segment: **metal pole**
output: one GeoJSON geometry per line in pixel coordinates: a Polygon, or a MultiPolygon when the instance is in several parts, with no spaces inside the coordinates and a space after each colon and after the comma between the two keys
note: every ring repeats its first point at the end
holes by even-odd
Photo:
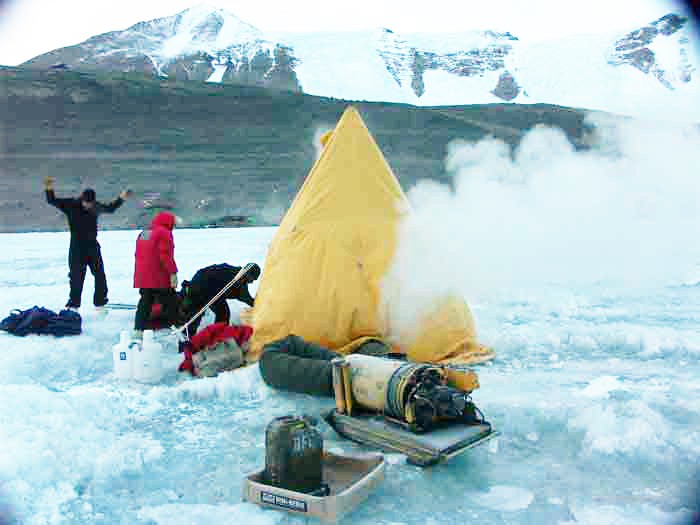
{"type": "Polygon", "coordinates": [[[184,325],[182,327],[173,329],[173,333],[180,333],[187,329],[191,323],[201,315],[229,289],[235,284],[253,267],[253,263],[249,263],[239,271],[233,279],[221,290],[204,306],[184,325]]]}

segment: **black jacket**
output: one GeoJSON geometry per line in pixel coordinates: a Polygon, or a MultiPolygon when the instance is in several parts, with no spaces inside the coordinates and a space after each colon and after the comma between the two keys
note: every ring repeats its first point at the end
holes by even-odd
{"type": "Polygon", "coordinates": [[[60,210],[66,215],[71,233],[71,241],[85,242],[96,241],[97,237],[97,224],[98,216],[103,213],[112,213],[123,204],[123,200],[119,197],[110,203],[106,204],[96,202],[95,208],[90,211],[84,209],[79,198],[57,198],[53,190],[46,190],[46,196],[47,202],[60,210]]]}
{"type": "MultiPolygon", "coordinates": [[[[189,282],[190,292],[193,303],[200,306],[206,304],[228,284],[238,273],[242,268],[223,263],[209,266],[198,270],[189,282]]],[[[247,283],[239,283],[228,289],[224,297],[226,299],[236,299],[252,307],[254,304],[254,299],[250,294],[247,283]]]]}

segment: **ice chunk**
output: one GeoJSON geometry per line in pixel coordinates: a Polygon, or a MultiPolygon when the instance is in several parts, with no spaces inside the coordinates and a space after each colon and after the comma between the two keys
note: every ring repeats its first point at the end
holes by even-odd
{"type": "Polygon", "coordinates": [[[625,388],[616,376],[601,376],[591,381],[586,388],[581,391],[581,395],[591,398],[604,398],[608,397],[610,392],[616,390],[624,390],[625,388]]]}

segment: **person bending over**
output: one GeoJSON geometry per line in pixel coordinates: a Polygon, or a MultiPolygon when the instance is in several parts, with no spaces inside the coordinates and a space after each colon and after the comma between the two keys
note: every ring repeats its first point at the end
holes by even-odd
{"type": "MultiPolygon", "coordinates": [[[[189,320],[234,279],[242,267],[221,263],[202,268],[196,272],[192,279],[183,281],[180,296],[181,321],[185,322],[189,320]]],[[[230,310],[226,300],[238,300],[252,307],[255,302],[248,289],[248,285],[257,280],[261,272],[260,267],[256,264],[252,264],[253,268],[242,277],[239,282],[232,286],[210,306],[216,317],[215,322],[230,324],[230,310]]],[[[190,334],[195,334],[201,321],[201,315],[192,322],[188,328],[190,334]]]]}

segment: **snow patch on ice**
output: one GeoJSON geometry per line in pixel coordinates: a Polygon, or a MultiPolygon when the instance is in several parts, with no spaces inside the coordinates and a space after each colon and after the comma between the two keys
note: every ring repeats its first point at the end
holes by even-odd
{"type": "Polygon", "coordinates": [[[616,390],[624,390],[626,389],[616,376],[602,376],[593,380],[581,391],[580,395],[591,398],[608,398],[610,392],[616,390]]]}
{"type": "Polygon", "coordinates": [[[526,439],[531,442],[535,442],[539,441],[539,434],[536,432],[530,432],[525,435],[526,439]]]}
{"type": "Polygon", "coordinates": [[[149,519],[154,521],[159,525],[188,525],[204,523],[222,525],[239,525],[243,523],[254,523],[258,525],[276,525],[288,516],[280,511],[264,509],[251,503],[210,505],[204,504],[168,504],[143,508],[137,513],[140,519],[149,519]]]}
{"type": "Polygon", "coordinates": [[[632,400],[621,405],[609,404],[599,404],[581,409],[580,413],[569,420],[568,427],[572,430],[583,430],[585,434],[584,440],[585,452],[598,452],[608,454],[620,453],[627,454],[637,453],[647,455],[671,445],[669,427],[665,418],[658,412],[642,401],[632,400]]]}
{"type": "Polygon", "coordinates": [[[477,504],[499,511],[512,512],[527,509],[534,499],[533,493],[526,489],[518,487],[503,485],[497,485],[491,487],[488,492],[474,496],[473,498],[477,504]]]}
{"type": "Polygon", "coordinates": [[[261,400],[265,398],[269,389],[262,380],[258,366],[252,366],[228,372],[220,373],[217,377],[205,378],[187,379],[173,388],[159,387],[153,390],[153,395],[157,398],[170,400],[174,398],[189,398],[202,400],[216,398],[222,400],[235,398],[245,401],[261,400]]]}
{"type": "Polygon", "coordinates": [[[119,477],[126,473],[140,473],[146,463],[159,459],[164,452],[164,448],[158,440],[148,437],[130,435],[117,437],[116,441],[99,453],[95,460],[94,471],[95,478],[102,479],[112,476],[119,477]]]}
{"type": "Polygon", "coordinates": [[[656,507],[644,504],[640,506],[623,507],[611,505],[591,506],[574,506],[570,509],[576,520],[561,522],[557,525],[653,525],[677,523],[686,523],[680,519],[689,518],[689,512],[684,511],[672,512],[666,512],[656,507]]]}

